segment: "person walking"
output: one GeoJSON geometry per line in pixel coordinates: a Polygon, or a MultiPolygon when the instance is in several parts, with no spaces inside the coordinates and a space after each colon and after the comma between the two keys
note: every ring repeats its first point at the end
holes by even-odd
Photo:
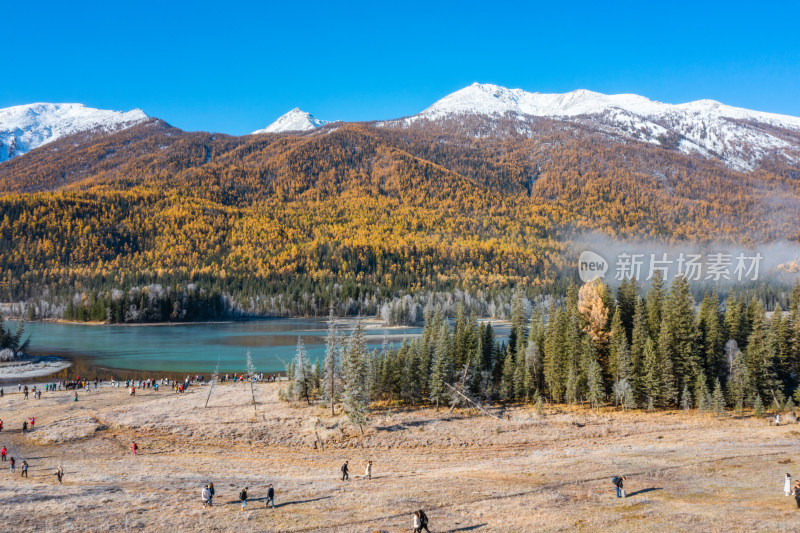
{"type": "Polygon", "coordinates": [[[347,480],[349,481],[349,476],[348,461],[344,461],[346,462],[341,466],[342,477],[342,481],[347,480]]]}
{"type": "Polygon", "coordinates": [[[24,422],[23,420],[22,433],[25,434],[28,432],[28,422],[26,419],[24,422]]]}
{"type": "Polygon", "coordinates": [[[241,510],[244,511],[247,505],[248,493],[248,487],[245,487],[240,493],[239,497],[241,502],[241,510]]]}
{"type": "Polygon", "coordinates": [[[28,476],[28,465],[27,461],[23,460],[21,471],[21,476],[26,478],[27,480],[28,476]]]}
{"type": "Polygon", "coordinates": [[[6,462],[7,460],[7,449],[4,445],[1,450],[0,448],[0,459],[2,462],[6,462]]]}
{"type": "Polygon", "coordinates": [[[418,512],[420,521],[420,533],[423,529],[427,532],[425,533],[430,533],[430,532],[428,528],[428,518],[424,510],[420,509],[418,512]]]}
{"type": "Polygon", "coordinates": [[[624,482],[627,478],[624,476],[616,476],[612,479],[612,483],[616,486],[617,498],[622,498],[626,497],[624,489],[624,482]]]}
{"type": "Polygon", "coordinates": [[[133,441],[132,446],[132,451],[133,455],[137,455],[138,447],[137,443],[133,441]]]}
{"type": "Polygon", "coordinates": [[[367,464],[365,472],[365,477],[370,480],[371,480],[372,472],[372,462],[370,459],[367,464]]]}
{"type": "Polygon", "coordinates": [[[62,483],[64,473],[63,468],[61,464],[60,463],[56,472],[56,476],[59,484],[60,486],[62,483]]]}
{"type": "Polygon", "coordinates": [[[267,506],[267,507],[271,505],[272,508],[275,508],[274,499],[274,493],[275,495],[274,489],[272,484],[269,484],[267,494],[267,498],[265,506],[267,506]]]}
{"type": "Polygon", "coordinates": [[[15,466],[16,462],[14,457],[12,456],[9,461],[10,472],[12,475],[15,471],[15,466]]]}
{"type": "Polygon", "coordinates": [[[794,490],[793,494],[795,498],[797,505],[798,509],[800,509],[800,481],[795,481],[794,490]]]}
{"type": "Polygon", "coordinates": [[[774,420],[775,427],[780,425],[780,415],[778,414],[776,414],[774,420]]]}
{"type": "Polygon", "coordinates": [[[213,484],[214,483],[209,483],[208,486],[210,495],[209,500],[209,506],[213,506],[213,499],[215,494],[215,490],[213,484]]]}
{"type": "Polygon", "coordinates": [[[202,489],[201,494],[201,496],[203,507],[207,507],[210,506],[211,495],[210,494],[209,485],[207,485],[202,489]]]}
{"type": "Polygon", "coordinates": [[[3,427],[3,421],[4,420],[0,419],[0,432],[2,431],[3,427]]]}
{"type": "Polygon", "coordinates": [[[413,522],[413,533],[421,533],[422,529],[421,527],[421,523],[419,511],[415,511],[414,513],[413,522]]]}
{"type": "Polygon", "coordinates": [[[792,495],[792,480],[791,476],[788,472],[785,474],[784,483],[784,490],[785,496],[789,496],[792,495]]]}

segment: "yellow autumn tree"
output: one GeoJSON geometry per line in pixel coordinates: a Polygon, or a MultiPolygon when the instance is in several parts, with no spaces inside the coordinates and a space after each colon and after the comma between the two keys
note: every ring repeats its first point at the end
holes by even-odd
{"type": "Polygon", "coordinates": [[[579,289],[578,300],[578,309],[586,324],[584,330],[597,344],[606,345],[609,336],[607,326],[609,319],[609,310],[604,301],[605,286],[597,279],[586,283],[579,289]]]}

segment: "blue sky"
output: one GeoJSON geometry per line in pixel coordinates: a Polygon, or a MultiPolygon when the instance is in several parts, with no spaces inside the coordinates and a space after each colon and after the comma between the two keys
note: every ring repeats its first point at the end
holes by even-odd
{"type": "Polygon", "coordinates": [[[5,45],[0,66],[0,107],[36,102],[80,102],[95,107],[127,110],[137,107],[180,128],[240,134],[261,128],[296,105],[324,119],[361,120],[392,118],[416,113],[443,96],[476,81],[541,92],[564,92],[581,88],[607,93],[635,93],[672,104],[709,97],[731,105],[800,116],[800,2],[692,2],[505,2],[241,2],[117,1],[97,2],[10,2],[0,6],[0,35],[5,45]]]}

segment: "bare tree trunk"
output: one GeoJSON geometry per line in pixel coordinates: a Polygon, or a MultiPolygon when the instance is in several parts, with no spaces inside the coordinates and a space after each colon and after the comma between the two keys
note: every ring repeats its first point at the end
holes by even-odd
{"type": "Polygon", "coordinates": [[[207,408],[207,406],[209,402],[211,394],[215,385],[216,381],[212,381],[204,408],[207,408]]]}
{"type": "Polygon", "coordinates": [[[335,382],[335,378],[333,368],[330,371],[330,399],[331,415],[335,417],[335,407],[334,400],[335,394],[334,390],[335,382]]]}
{"type": "Polygon", "coordinates": [[[254,410],[254,414],[257,418],[257,406],[254,394],[254,389],[253,380],[251,376],[250,382],[251,386],[252,403],[253,403],[254,410]]]}
{"type": "MultiPolygon", "coordinates": [[[[471,361],[469,359],[464,371],[461,382],[461,386],[462,390],[466,387],[466,379],[471,361]]],[[[452,413],[460,401],[456,395],[453,400],[449,413],[452,413]]]]}
{"type": "Polygon", "coordinates": [[[486,415],[497,420],[503,420],[503,419],[494,415],[490,413],[483,407],[478,403],[472,399],[460,392],[456,388],[446,382],[445,385],[449,387],[453,392],[457,394],[470,403],[486,415]]]}

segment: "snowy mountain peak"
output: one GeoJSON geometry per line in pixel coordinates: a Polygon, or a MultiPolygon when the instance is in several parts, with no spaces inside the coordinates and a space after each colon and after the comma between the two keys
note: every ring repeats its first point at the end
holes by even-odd
{"type": "Polygon", "coordinates": [[[84,131],[98,131],[108,133],[133,126],[150,118],[140,108],[125,112],[91,108],[81,104],[59,104],[37,103],[0,109],[0,163],[63,137],[84,131]]]}
{"type": "Polygon", "coordinates": [[[126,112],[89,108],[82,104],[70,103],[55,104],[51,103],[36,103],[0,109],[0,163],[67,135],[87,131],[112,132],[132,126],[149,118],[144,112],[138,109],[126,112]]]}
{"type": "Polygon", "coordinates": [[[252,132],[252,134],[309,131],[327,124],[329,122],[314,117],[313,115],[298,108],[295,108],[280,117],[266,128],[252,132]]]}
{"type": "Polygon", "coordinates": [[[583,125],[612,136],[677,147],[682,152],[699,154],[720,159],[730,166],[744,170],[753,168],[758,161],[768,156],[779,155],[792,162],[800,162],[800,118],[733,107],[713,100],[701,100],[675,105],[658,102],[635,94],[607,95],[583,89],[561,94],[536,93],[489,84],[475,83],[444,97],[417,115],[405,119],[402,124],[409,125],[421,119],[434,120],[455,120],[463,116],[478,115],[494,119],[509,116],[518,123],[517,132],[533,135],[531,121],[537,117],[545,117],[583,125]]]}

